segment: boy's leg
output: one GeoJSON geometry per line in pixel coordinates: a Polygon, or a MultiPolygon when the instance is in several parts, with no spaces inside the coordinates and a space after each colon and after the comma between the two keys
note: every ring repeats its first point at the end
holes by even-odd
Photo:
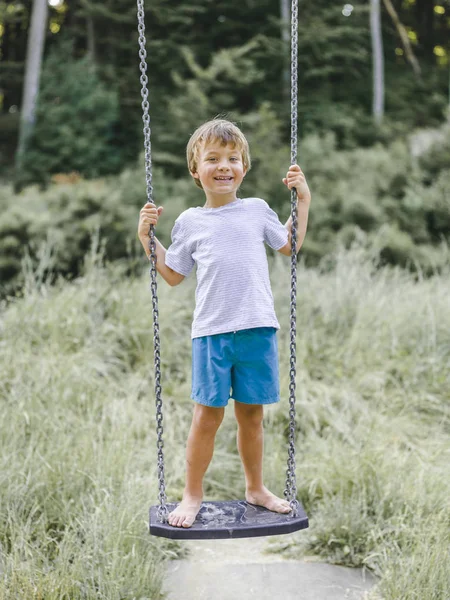
{"type": "Polygon", "coordinates": [[[292,509],[287,501],[276,496],[263,485],[263,450],[264,442],[263,419],[263,405],[247,404],[235,401],[235,413],[238,426],[237,443],[244,469],[246,482],[246,500],[253,504],[263,506],[275,512],[287,513],[292,509]]]}
{"type": "Polygon", "coordinates": [[[209,407],[196,403],[186,449],[186,482],[182,500],[178,506],[169,516],[169,524],[179,527],[191,527],[199,511],[203,497],[203,478],[213,456],[215,435],[224,417],[224,408],[209,407]]]}

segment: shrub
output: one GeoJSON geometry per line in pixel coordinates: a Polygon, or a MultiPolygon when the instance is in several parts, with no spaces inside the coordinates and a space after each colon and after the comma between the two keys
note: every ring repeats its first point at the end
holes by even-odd
{"type": "MultiPolygon", "coordinates": [[[[146,203],[146,196],[144,171],[142,163],[138,168],[126,170],[119,177],[99,179],[94,181],[80,180],[76,183],[53,184],[45,191],[41,191],[35,186],[27,188],[15,196],[11,187],[0,188],[0,275],[3,293],[10,292],[22,283],[21,263],[28,252],[32,263],[39,262],[43,244],[47,247],[49,263],[48,267],[54,274],[77,275],[91,244],[92,234],[96,233],[102,239],[103,249],[108,259],[113,261],[126,258],[128,272],[132,271],[145,258],[136,234],[140,208],[146,203]]],[[[166,246],[170,241],[170,233],[174,220],[185,207],[184,197],[189,183],[195,191],[195,186],[186,181],[167,183],[162,172],[155,170],[154,175],[155,186],[154,193],[155,202],[165,208],[158,230],[158,236],[166,246]]]]}
{"type": "Polygon", "coordinates": [[[115,142],[115,128],[118,117],[118,97],[115,90],[107,89],[98,77],[96,69],[89,56],[79,60],[72,59],[70,44],[65,43],[60,45],[48,56],[43,68],[36,112],[36,121],[33,132],[23,158],[23,169],[17,176],[19,186],[31,183],[47,184],[52,174],[76,171],[88,178],[92,178],[116,171],[121,163],[121,150],[115,142]]]}

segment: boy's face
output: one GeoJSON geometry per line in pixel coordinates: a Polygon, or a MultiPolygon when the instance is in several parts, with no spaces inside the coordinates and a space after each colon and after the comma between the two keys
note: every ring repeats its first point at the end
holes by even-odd
{"type": "Polygon", "coordinates": [[[226,194],[235,193],[239,187],[245,175],[246,171],[243,166],[242,153],[235,147],[231,144],[224,145],[218,140],[206,144],[203,143],[198,152],[197,171],[191,173],[194,178],[200,180],[205,193],[226,194]]]}

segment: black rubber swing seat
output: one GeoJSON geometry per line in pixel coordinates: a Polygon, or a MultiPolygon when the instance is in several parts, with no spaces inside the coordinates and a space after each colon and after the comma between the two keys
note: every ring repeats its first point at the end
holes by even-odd
{"type": "MultiPolygon", "coordinates": [[[[308,518],[301,504],[295,514],[289,513],[285,514],[275,513],[263,507],[253,505],[241,500],[236,501],[221,501],[203,502],[199,513],[191,528],[175,527],[159,521],[157,514],[158,506],[151,506],[150,511],[150,535],[175,539],[222,539],[267,536],[290,533],[308,528],[308,518]]],[[[171,511],[176,507],[178,503],[168,503],[167,508],[171,511]]]]}

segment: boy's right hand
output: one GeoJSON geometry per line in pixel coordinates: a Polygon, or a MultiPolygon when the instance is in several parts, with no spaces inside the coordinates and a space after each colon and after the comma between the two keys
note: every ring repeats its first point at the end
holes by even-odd
{"type": "Polygon", "coordinates": [[[138,236],[140,239],[144,238],[148,238],[149,231],[150,229],[150,225],[157,225],[158,220],[163,210],[163,207],[157,207],[153,204],[148,201],[140,211],[139,221],[138,226],[138,236]]]}

